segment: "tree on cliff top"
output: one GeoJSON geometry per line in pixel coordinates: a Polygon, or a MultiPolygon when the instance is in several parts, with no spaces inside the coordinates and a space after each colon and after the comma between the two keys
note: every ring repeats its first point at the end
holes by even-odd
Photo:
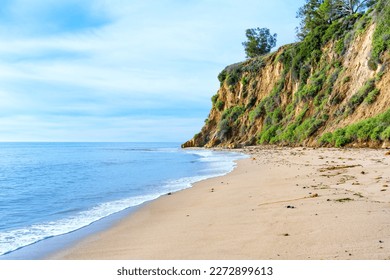
{"type": "Polygon", "coordinates": [[[308,33],[312,32],[316,28],[320,26],[325,26],[329,25],[334,21],[341,18],[360,12],[369,7],[375,4],[378,0],[306,0],[306,3],[298,10],[297,14],[297,18],[301,19],[300,27],[297,30],[297,35],[300,40],[306,37],[308,33]]]}
{"type": "Polygon", "coordinates": [[[270,30],[267,28],[256,28],[254,29],[247,29],[246,32],[247,41],[241,44],[245,47],[245,51],[247,58],[252,58],[259,55],[263,55],[269,53],[274,46],[275,48],[277,34],[270,35],[270,30]]]}

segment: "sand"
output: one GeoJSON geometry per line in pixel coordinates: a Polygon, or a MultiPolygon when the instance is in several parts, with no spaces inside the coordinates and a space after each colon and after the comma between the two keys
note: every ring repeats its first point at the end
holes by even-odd
{"type": "Polygon", "coordinates": [[[195,184],[192,188],[164,196],[144,206],[106,231],[90,236],[72,247],[51,256],[52,259],[253,259],[292,259],[296,260],[319,259],[374,259],[381,260],[390,258],[390,155],[386,155],[387,150],[353,149],[268,148],[251,147],[244,150],[251,158],[238,161],[237,169],[225,176],[206,180],[195,184]]]}

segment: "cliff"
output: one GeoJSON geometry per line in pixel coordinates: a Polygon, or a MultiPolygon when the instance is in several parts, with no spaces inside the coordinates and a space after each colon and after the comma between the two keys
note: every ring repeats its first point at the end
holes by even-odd
{"type": "Polygon", "coordinates": [[[381,0],[375,7],[362,14],[357,14],[337,20],[326,28],[310,34],[301,42],[284,46],[273,53],[228,66],[219,74],[220,88],[212,98],[212,108],[203,128],[193,138],[182,145],[182,147],[227,147],[231,148],[259,144],[271,144],[297,146],[323,146],[390,147],[390,78],[389,67],[390,57],[388,49],[390,37],[390,10],[388,0],[381,0]]]}

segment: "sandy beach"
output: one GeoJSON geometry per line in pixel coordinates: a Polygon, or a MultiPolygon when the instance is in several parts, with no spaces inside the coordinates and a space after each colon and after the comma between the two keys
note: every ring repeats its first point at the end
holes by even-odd
{"type": "Polygon", "coordinates": [[[235,170],[227,175],[199,182],[191,188],[164,196],[144,206],[109,229],[88,237],[72,247],[51,256],[52,259],[294,259],[298,260],[317,259],[379,259],[390,259],[390,156],[388,150],[354,149],[269,148],[249,147],[243,150],[250,158],[239,161],[235,170]]]}

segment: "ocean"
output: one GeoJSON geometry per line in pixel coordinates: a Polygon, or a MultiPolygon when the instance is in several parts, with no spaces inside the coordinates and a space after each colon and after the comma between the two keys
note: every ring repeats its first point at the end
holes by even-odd
{"type": "MultiPolygon", "coordinates": [[[[166,194],[190,187],[194,183],[204,179],[223,175],[231,171],[235,165],[234,160],[246,157],[240,153],[194,149],[181,149],[179,143],[0,143],[0,259],[11,255],[22,248],[24,253],[31,246],[49,239],[54,239],[90,226],[115,214],[166,194]]],[[[24,258],[23,252],[17,258],[24,258]]],[[[26,259],[32,258],[27,254],[26,259]]]]}

